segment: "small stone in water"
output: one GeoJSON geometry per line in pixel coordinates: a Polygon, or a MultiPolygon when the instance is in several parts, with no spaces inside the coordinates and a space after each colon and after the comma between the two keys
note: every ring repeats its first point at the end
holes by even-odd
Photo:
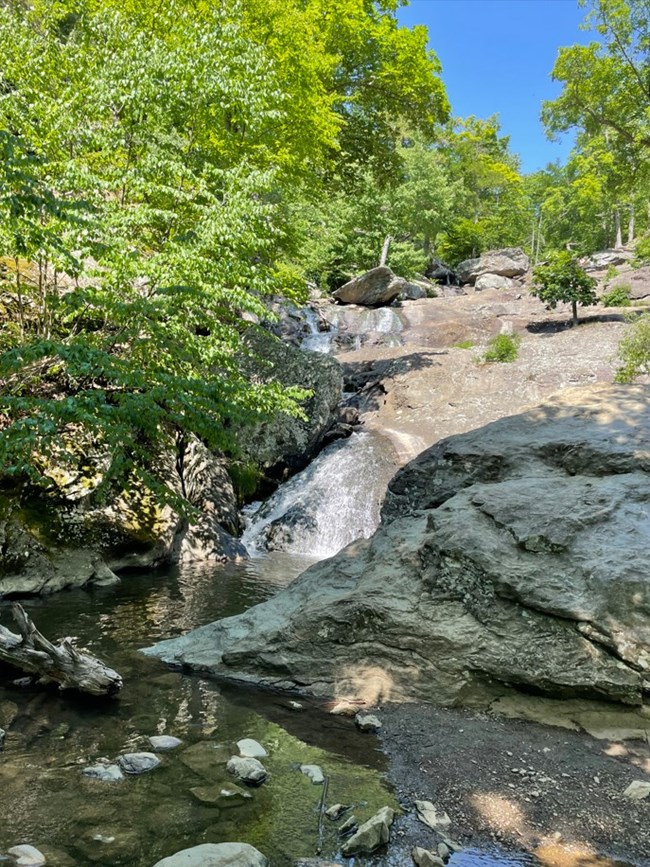
{"type": "Polygon", "coordinates": [[[287,707],[290,709],[297,711],[303,710],[303,705],[299,702],[291,700],[287,703],[287,707]]]}
{"type": "Polygon", "coordinates": [[[83,769],[82,774],[85,776],[107,782],[118,782],[124,780],[124,776],[117,764],[98,764],[83,769]]]}
{"type": "Polygon", "coordinates": [[[328,808],[325,812],[325,814],[330,820],[335,821],[339,819],[345,812],[351,809],[351,805],[335,804],[328,808]]]}
{"type": "Polygon", "coordinates": [[[304,775],[308,776],[312,783],[312,784],[317,785],[323,784],[325,778],[322,769],[317,765],[310,764],[300,765],[300,770],[304,775]]]}
{"type": "Polygon", "coordinates": [[[171,736],[161,735],[163,736],[152,736],[148,739],[151,746],[154,750],[159,751],[174,749],[183,743],[181,739],[171,736]]]}
{"type": "Polygon", "coordinates": [[[0,728],[0,750],[2,750],[4,746],[5,736],[6,738],[6,733],[4,729],[0,728]]]}
{"type": "Polygon", "coordinates": [[[355,717],[355,723],[361,732],[375,732],[382,728],[382,724],[376,716],[371,714],[359,712],[355,717]]]}
{"type": "Polygon", "coordinates": [[[650,793],[650,782],[637,780],[632,782],[624,792],[624,796],[633,800],[641,800],[647,798],[650,793]]]}
{"type": "Polygon", "coordinates": [[[139,752],[137,753],[127,753],[118,757],[117,761],[123,771],[128,774],[133,775],[138,775],[152,770],[161,764],[160,759],[152,753],[146,752],[139,752]]]}
{"type": "Polygon", "coordinates": [[[237,746],[242,757],[253,758],[263,758],[269,755],[263,746],[253,739],[246,738],[237,742],[237,746]]]}
{"type": "Polygon", "coordinates": [[[25,844],[13,847],[8,850],[9,854],[17,858],[16,863],[19,867],[39,867],[46,864],[46,857],[37,849],[30,845],[25,844]]]}
{"type": "Polygon", "coordinates": [[[227,763],[227,770],[244,782],[255,785],[263,783],[268,774],[265,768],[257,759],[234,756],[227,763]]]}
{"type": "Polygon", "coordinates": [[[414,846],[411,853],[412,858],[417,867],[443,867],[444,863],[442,859],[437,855],[421,847],[414,846]]]}
{"type": "Polygon", "coordinates": [[[338,831],[341,836],[345,836],[351,834],[357,829],[358,825],[357,819],[354,815],[350,815],[346,821],[339,826],[338,831]]]}

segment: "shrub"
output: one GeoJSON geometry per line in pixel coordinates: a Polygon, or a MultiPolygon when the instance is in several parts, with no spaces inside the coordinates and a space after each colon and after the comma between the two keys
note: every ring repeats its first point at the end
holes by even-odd
{"type": "Polygon", "coordinates": [[[650,262],[650,235],[646,235],[639,240],[635,248],[635,257],[632,264],[637,267],[640,267],[650,262]]]}
{"type": "Polygon", "coordinates": [[[541,299],[546,305],[548,309],[555,309],[558,302],[572,303],[572,320],[574,325],[578,324],[577,305],[591,305],[599,302],[595,291],[597,283],[595,279],[586,274],[576,259],[567,252],[563,252],[558,254],[551,260],[536,267],[533,272],[533,283],[530,289],[531,293],[541,299]]]}
{"type": "Polygon", "coordinates": [[[615,375],[615,380],[622,383],[629,382],[639,375],[650,373],[650,315],[646,314],[639,317],[634,323],[620,343],[618,355],[622,363],[615,375]]]}
{"type": "Polygon", "coordinates": [[[470,349],[476,344],[472,339],[467,339],[454,344],[452,348],[466,349],[470,349]]]}
{"type": "Polygon", "coordinates": [[[490,341],[487,349],[483,357],[484,362],[496,362],[505,363],[515,361],[518,355],[520,339],[517,335],[503,334],[499,334],[490,341]]]}
{"type": "Polygon", "coordinates": [[[605,307],[625,307],[631,305],[630,295],[631,287],[627,284],[623,284],[621,283],[602,296],[601,301],[605,307]]]}

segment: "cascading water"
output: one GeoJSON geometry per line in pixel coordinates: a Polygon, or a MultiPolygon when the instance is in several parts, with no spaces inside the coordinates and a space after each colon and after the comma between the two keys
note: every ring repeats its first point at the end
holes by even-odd
{"type": "Polygon", "coordinates": [[[378,525],[381,504],[387,484],[397,468],[394,451],[389,441],[377,433],[363,432],[329,446],[301,473],[293,477],[255,511],[241,540],[251,554],[270,549],[306,555],[319,559],[331,556],[355,539],[370,537],[378,525]]]}
{"type": "Polygon", "coordinates": [[[306,334],[300,343],[303,349],[327,354],[338,349],[359,349],[364,342],[375,335],[375,341],[388,346],[401,344],[400,333],[405,327],[397,309],[387,307],[373,309],[352,305],[327,305],[321,307],[318,314],[313,308],[307,307],[300,311],[303,317],[306,334]],[[325,324],[329,325],[329,330],[323,330],[325,324]]]}

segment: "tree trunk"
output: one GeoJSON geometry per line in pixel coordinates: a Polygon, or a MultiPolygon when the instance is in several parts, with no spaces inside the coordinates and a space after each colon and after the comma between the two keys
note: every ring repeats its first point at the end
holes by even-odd
{"type": "Polygon", "coordinates": [[[574,327],[578,325],[577,303],[575,300],[571,302],[572,306],[572,326],[574,327]]]}
{"type": "Polygon", "coordinates": [[[118,673],[108,667],[100,660],[85,651],[76,649],[69,638],[64,638],[54,645],[40,633],[22,607],[17,603],[12,606],[12,614],[20,632],[19,636],[0,625],[0,661],[38,676],[41,683],[58,682],[61,689],[72,689],[98,696],[114,694],[122,688],[122,679],[118,673]]]}
{"type": "Polygon", "coordinates": [[[387,260],[389,248],[392,238],[390,235],[387,235],[384,241],[381,254],[379,265],[381,266],[385,266],[387,260]]]}
{"type": "Polygon", "coordinates": [[[618,249],[622,247],[622,237],[621,224],[620,209],[617,207],[614,212],[616,236],[615,241],[615,248],[618,249]]]}
{"type": "Polygon", "coordinates": [[[628,224],[627,245],[630,245],[634,241],[635,223],[635,216],[634,205],[631,203],[630,208],[628,224]]]}

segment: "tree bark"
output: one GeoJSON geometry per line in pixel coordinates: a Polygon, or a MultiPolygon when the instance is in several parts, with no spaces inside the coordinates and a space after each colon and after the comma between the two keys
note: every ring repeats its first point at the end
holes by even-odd
{"type": "Polygon", "coordinates": [[[381,254],[379,265],[381,266],[385,266],[387,260],[389,248],[392,238],[390,235],[387,235],[384,241],[381,254]]]}
{"type": "Polygon", "coordinates": [[[630,208],[628,224],[627,245],[630,245],[634,241],[635,223],[635,214],[634,205],[631,203],[630,208]]]}
{"type": "Polygon", "coordinates": [[[617,206],[614,213],[615,219],[615,227],[616,233],[615,244],[615,248],[618,249],[622,247],[622,236],[621,225],[620,210],[617,206]]]}
{"type": "Polygon", "coordinates": [[[69,638],[63,638],[55,646],[40,633],[22,607],[17,603],[12,606],[12,614],[21,634],[15,634],[0,625],[0,661],[38,676],[41,683],[58,682],[61,689],[72,689],[98,696],[111,695],[119,691],[123,684],[121,676],[86,651],[75,648],[69,638]]]}
{"type": "Polygon", "coordinates": [[[578,323],[577,302],[575,300],[571,302],[572,304],[572,326],[574,327],[578,325],[578,323]]]}

